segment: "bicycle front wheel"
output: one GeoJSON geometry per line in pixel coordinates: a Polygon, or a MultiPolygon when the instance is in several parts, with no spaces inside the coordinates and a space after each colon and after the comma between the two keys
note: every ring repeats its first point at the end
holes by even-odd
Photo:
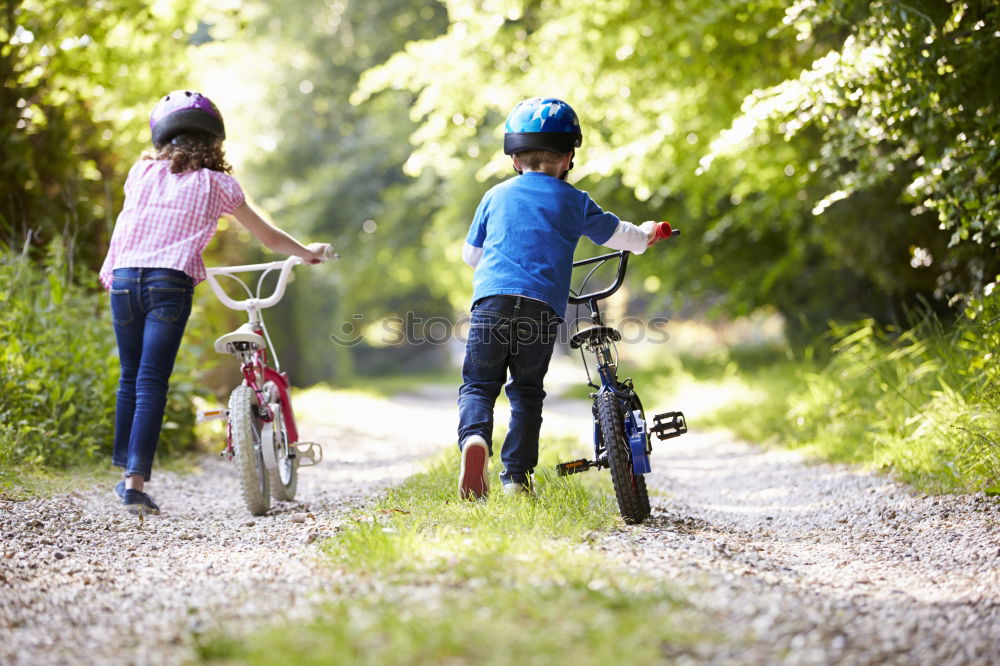
{"type": "Polygon", "coordinates": [[[261,436],[262,424],[255,412],[257,401],[256,393],[249,386],[241,385],[232,392],[229,403],[229,423],[242,495],[248,511],[255,516],[263,515],[270,507],[269,483],[268,472],[263,461],[261,436]]]}
{"type": "Polygon", "coordinates": [[[600,431],[607,454],[608,463],[620,512],[627,523],[634,524],[640,523],[650,515],[650,508],[644,476],[634,474],[629,447],[625,435],[623,417],[615,395],[610,392],[605,392],[598,396],[597,408],[600,431]]]}

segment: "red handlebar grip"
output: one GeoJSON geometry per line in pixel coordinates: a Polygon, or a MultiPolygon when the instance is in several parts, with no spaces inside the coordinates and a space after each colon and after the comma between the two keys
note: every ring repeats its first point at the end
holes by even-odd
{"type": "Polygon", "coordinates": [[[673,231],[669,223],[667,222],[659,222],[655,228],[655,239],[658,240],[672,236],[673,231]]]}

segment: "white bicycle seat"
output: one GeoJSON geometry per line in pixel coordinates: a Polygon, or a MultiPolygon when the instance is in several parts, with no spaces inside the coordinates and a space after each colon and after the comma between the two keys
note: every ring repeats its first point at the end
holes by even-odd
{"type": "Polygon", "coordinates": [[[262,336],[255,332],[254,327],[251,323],[247,322],[234,331],[226,334],[217,339],[214,346],[215,350],[220,353],[233,353],[232,343],[240,342],[249,343],[253,349],[260,349],[266,346],[265,340],[262,336]]]}

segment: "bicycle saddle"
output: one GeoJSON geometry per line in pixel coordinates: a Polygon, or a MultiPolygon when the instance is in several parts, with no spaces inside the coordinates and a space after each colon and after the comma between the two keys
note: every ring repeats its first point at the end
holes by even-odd
{"type": "Polygon", "coordinates": [[[593,326],[582,329],[573,334],[570,340],[570,348],[576,349],[586,344],[603,341],[609,339],[616,342],[621,340],[621,334],[615,329],[610,326],[593,326]]]}
{"type": "Polygon", "coordinates": [[[232,353],[234,350],[233,343],[245,343],[253,349],[260,349],[266,347],[264,338],[255,331],[253,325],[247,322],[234,331],[226,334],[217,339],[214,346],[215,350],[220,353],[232,353]]]}

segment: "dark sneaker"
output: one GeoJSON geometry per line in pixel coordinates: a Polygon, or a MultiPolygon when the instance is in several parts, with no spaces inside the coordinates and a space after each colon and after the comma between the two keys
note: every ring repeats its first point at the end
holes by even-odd
{"type": "Polygon", "coordinates": [[[130,513],[138,515],[159,515],[160,509],[158,506],[146,492],[130,489],[125,489],[123,494],[122,503],[126,510],[130,513]]]}
{"type": "Polygon", "coordinates": [[[114,491],[119,500],[124,500],[125,485],[125,481],[121,480],[114,486],[114,491]]]}
{"type": "Polygon", "coordinates": [[[489,451],[485,441],[481,436],[473,435],[466,439],[461,452],[461,466],[458,485],[459,494],[460,498],[474,500],[485,497],[489,490],[488,473],[489,451]]]}

